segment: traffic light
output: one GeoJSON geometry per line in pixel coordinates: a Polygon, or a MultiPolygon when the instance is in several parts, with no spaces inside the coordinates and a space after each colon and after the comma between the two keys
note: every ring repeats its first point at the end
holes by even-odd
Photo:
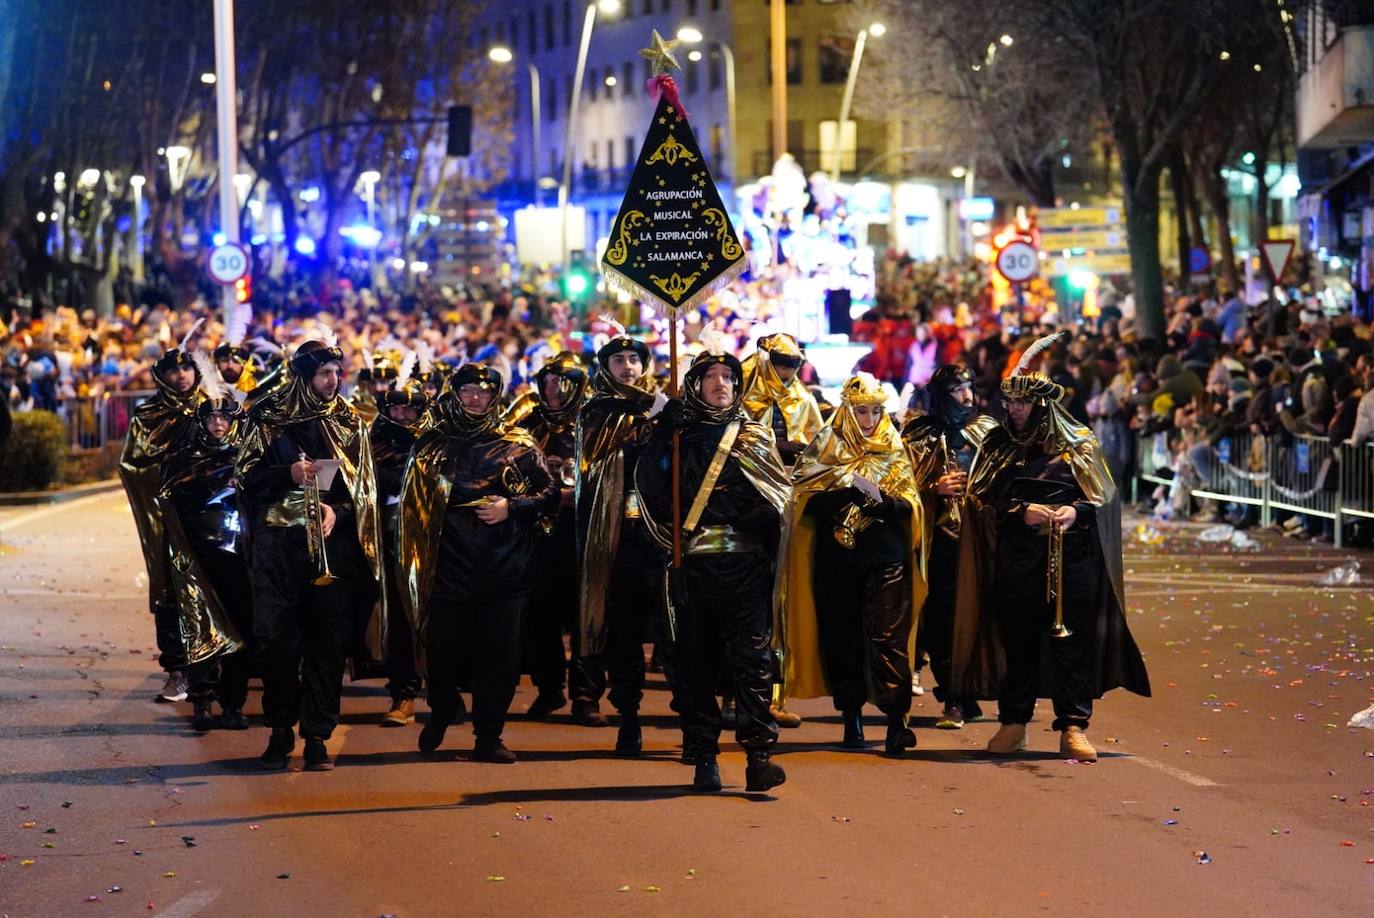
{"type": "Polygon", "coordinates": [[[571,303],[581,303],[585,302],[593,285],[590,273],[585,265],[579,261],[575,261],[570,264],[563,277],[563,289],[564,297],[571,303]]]}
{"type": "Polygon", "coordinates": [[[243,303],[250,301],[252,294],[252,283],[251,274],[238,279],[234,284],[234,294],[236,302],[243,303]]]}
{"type": "Polygon", "coordinates": [[[451,105],[448,110],[448,131],[446,149],[447,155],[451,157],[465,157],[471,154],[472,106],[464,105],[451,105]]]}

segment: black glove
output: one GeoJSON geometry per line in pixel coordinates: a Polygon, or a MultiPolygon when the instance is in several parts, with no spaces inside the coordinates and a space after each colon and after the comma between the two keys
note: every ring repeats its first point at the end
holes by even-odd
{"type": "Polygon", "coordinates": [[[679,430],[686,426],[686,416],[685,407],[681,399],[674,398],[668,400],[658,416],[662,425],[669,430],[679,430]]]}

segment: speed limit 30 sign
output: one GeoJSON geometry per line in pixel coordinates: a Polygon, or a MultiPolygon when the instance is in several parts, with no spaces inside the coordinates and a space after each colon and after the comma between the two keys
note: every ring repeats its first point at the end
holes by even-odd
{"type": "Polygon", "coordinates": [[[1039,270],[1039,254],[1034,245],[1022,240],[1013,240],[998,251],[996,258],[996,267],[1006,280],[1013,283],[1025,282],[1036,275],[1039,270]]]}
{"type": "Polygon", "coordinates": [[[210,253],[208,261],[208,271],[212,280],[221,285],[231,286],[249,273],[250,263],[248,252],[241,245],[234,243],[227,243],[215,247],[210,253]]]}

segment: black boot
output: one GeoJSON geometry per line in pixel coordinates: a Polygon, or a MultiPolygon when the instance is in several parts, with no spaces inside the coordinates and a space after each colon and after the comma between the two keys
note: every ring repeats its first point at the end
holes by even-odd
{"type": "Polygon", "coordinates": [[[222,729],[238,731],[249,729],[249,723],[241,708],[223,708],[219,718],[219,727],[222,729]]]}
{"type": "Polygon", "coordinates": [[[466,723],[468,716],[468,710],[461,694],[456,694],[456,705],[454,715],[450,721],[450,725],[460,725],[466,723]]]}
{"type": "Polygon", "coordinates": [[[842,719],[844,730],[842,746],[849,749],[859,749],[866,748],[864,733],[864,728],[861,710],[842,712],[842,719]]]}
{"type": "Polygon", "coordinates": [[[763,792],[785,783],[786,777],[783,767],[771,761],[771,751],[766,749],[748,750],[746,773],[746,792],[763,792]]]}
{"type": "Polygon", "coordinates": [[[885,751],[892,755],[901,755],[905,749],[914,748],[917,744],[914,732],[908,727],[906,716],[901,714],[892,714],[888,716],[887,732],[885,740],[885,751]]]}
{"type": "Polygon", "coordinates": [[[738,725],[738,713],[736,704],[733,699],[725,699],[721,707],[721,724],[723,729],[730,730],[736,729],[738,725]]]}
{"type": "Polygon", "coordinates": [[[697,756],[696,761],[694,780],[692,786],[695,791],[710,792],[719,792],[722,788],[719,770],[715,756],[697,756]]]}
{"type": "Polygon", "coordinates": [[[526,711],[526,718],[533,720],[545,720],[555,711],[559,710],[567,704],[567,698],[561,690],[554,690],[548,692],[540,691],[536,698],[530,705],[526,711]]]}
{"type": "Polygon", "coordinates": [[[196,733],[205,733],[213,729],[215,722],[212,712],[212,702],[209,698],[201,699],[197,698],[194,703],[192,726],[196,733]]]}
{"type": "Polygon", "coordinates": [[[609,722],[600,711],[598,705],[594,702],[573,702],[571,717],[575,724],[591,727],[602,727],[609,726],[609,722]]]}
{"type": "Polygon", "coordinates": [[[304,754],[304,767],[306,771],[325,771],[332,770],[334,765],[328,753],[324,740],[318,737],[307,737],[305,741],[304,754]]]}
{"type": "Polygon", "coordinates": [[[477,761],[500,764],[512,764],[516,762],[516,755],[506,747],[500,736],[493,738],[479,738],[475,742],[472,758],[477,761]]]}
{"type": "Polygon", "coordinates": [[[637,713],[622,713],[615,748],[616,755],[627,757],[638,757],[642,751],[642,733],[637,713]]]}
{"type": "Polygon", "coordinates": [[[418,749],[422,754],[427,755],[433,754],[438,748],[444,739],[450,720],[431,711],[429,719],[419,734],[418,743],[418,749]]]}
{"type": "Polygon", "coordinates": [[[295,745],[295,737],[292,727],[274,727],[266,749],[260,758],[260,766],[266,770],[280,770],[286,768],[289,756],[295,745]]]}

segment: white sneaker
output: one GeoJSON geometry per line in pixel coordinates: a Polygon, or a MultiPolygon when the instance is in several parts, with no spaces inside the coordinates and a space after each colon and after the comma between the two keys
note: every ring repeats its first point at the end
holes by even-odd
{"type": "Polygon", "coordinates": [[[912,678],[912,692],[913,696],[920,696],[924,695],[925,691],[920,682],[920,670],[914,670],[912,678]]]}
{"type": "Polygon", "coordinates": [[[169,673],[163,687],[156,695],[156,701],[169,703],[187,700],[189,684],[185,676],[180,670],[169,673]]]}

